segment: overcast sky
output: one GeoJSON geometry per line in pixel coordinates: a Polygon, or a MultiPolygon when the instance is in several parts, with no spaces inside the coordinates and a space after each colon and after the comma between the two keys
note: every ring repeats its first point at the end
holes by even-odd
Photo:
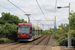
{"type": "MultiPolygon", "coordinates": [[[[56,9],[56,12],[54,16],[54,11],[55,11],[55,2],[56,2],[56,0],[37,0],[39,4],[41,7],[45,15],[45,17],[44,16],[42,13],[37,3],[36,0],[10,0],[13,3],[27,13],[32,15],[30,15],[30,20],[35,20],[36,19],[36,20],[42,20],[42,21],[40,21],[38,23],[40,27],[43,28],[43,26],[41,24],[44,24],[44,30],[49,29],[51,27],[51,28],[54,28],[54,21],[45,21],[45,20],[54,20],[54,18],[56,16],[56,25],[57,27],[62,23],[64,24],[68,23],[69,21],[68,21],[69,14],[68,14],[69,13],[69,9],[68,8],[56,9]],[[45,18],[45,17],[47,17],[45,18]],[[48,27],[49,26],[49,27],[48,27]]],[[[27,19],[27,16],[24,15],[25,13],[20,10],[14,6],[6,0],[0,0],[0,17],[1,17],[1,14],[2,12],[10,12],[11,14],[13,14],[13,15],[17,15],[20,19],[23,19],[26,20],[26,21],[29,20],[27,19]],[[4,9],[3,7],[7,8],[7,9],[4,9]],[[1,6],[3,6],[2,8],[1,6]],[[7,11],[10,10],[10,11],[7,11]],[[7,9],[9,9],[7,10],[7,9]],[[14,13],[13,12],[14,12],[14,13]]],[[[75,0],[57,0],[57,6],[61,6],[64,7],[64,6],[69,6],[69,3],[72,4],[70,5],[71,10],[73,10],[75,12],[75,0]]],[[[31,21],[33,25],[34,24],[37,25],[37,21],[31,21]]]]}

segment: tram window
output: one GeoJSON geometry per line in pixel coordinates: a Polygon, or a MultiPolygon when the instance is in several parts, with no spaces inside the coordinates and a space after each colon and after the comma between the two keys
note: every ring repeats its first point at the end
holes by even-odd
{"type": "Polygon", "coordinates": [[[41,31],[39,29],[39,35],[41,31]]]}
{"type": "Polygon", "coordinates": [[[38,29],[37,31],[37,35],[39,33],[38,29]]]}
{"type": "Polygon", "coordinates": [[[30,33],[32,33],[32,26],[30,29],[30,33]]]}
{"type": "Polygon", "coordinates": [[[42,34],[42,29],[41,32],[42,34]]]}
{"type": "Polygon", "coordinates": [[[22,25],[18,27],[18,33],[29,33],[29,26],[27,26],[29,25],[25,26],[22,25]]]}
{"type": "Polygon", "coordinates": [[[37,35],[37,31],[36,29],[36,33],[37,35]]]}
{"type": "Polygon", "coordinates": [[[32,32],[34,35],[35,33],[35,29],[33,27],[32,32]]]}
{"type": "Polygon", "coordinates": [[[36,30],[36,33],[38,33],[38,30],[36,30]]]}

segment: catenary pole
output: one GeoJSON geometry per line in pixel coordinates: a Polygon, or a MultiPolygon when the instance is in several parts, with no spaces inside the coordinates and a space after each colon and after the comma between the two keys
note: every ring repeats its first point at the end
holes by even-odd
{"type": "Polygon", "coordinates": [[[69,28],[68,39],[68,48],[69,48],[73,47],[71,45],[71,38],[70,27],[70,2],[69,4],[69,28]]]}

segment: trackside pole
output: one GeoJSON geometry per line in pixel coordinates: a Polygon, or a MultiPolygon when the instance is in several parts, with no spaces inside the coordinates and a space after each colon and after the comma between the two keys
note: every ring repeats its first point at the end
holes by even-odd
{"type": "Polygon", "coordinates": [[[54,27],[54,38],[56,38],[56,18],[55,16],[54,27]]]}
{"type": "Polygon", "coordinates": [[[71,38],[70,27],[70,2],[69,4],[69,28],[68,39],[68,48],[69,48],[73,47],[71,45],[71,38]]]}

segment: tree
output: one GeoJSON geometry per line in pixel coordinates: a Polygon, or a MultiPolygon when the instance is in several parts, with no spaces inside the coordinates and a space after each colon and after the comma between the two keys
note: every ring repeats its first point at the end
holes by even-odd
{"type": "Polygon", "coordinates": [[[3,15],[0,17],[0,38],[8,38],[12,40],[16,40],[17,38],[17,29],[18,23],[26,23],[28,22],[23,20],[25,19],[19,19],[19,17],[14,15],[9,14],[11,13],[6,13],[2,12],[1,14],[3,15]]]}
{"type": "Polygon", "coordinates": [[[73,12],[70,12],[70,23],[71,29],[74,29],[75,31],[75,12],[71,11],[73,12]]]}
{"type": "Polygon", "coordinates": [[[60,28],[58,29],[63,29],[63,24],[62,24],[58,26],[60,28]]]}
{"type": "Polygon", "coordinates": [[[5,24],[6,22],[11,24],[15,23],[14,24],[18,25],[18,23],[27,23],[27,22],[23,20],[25,19],[19,19],[19,17],[14,15],[9,14],[11,13],[6,13],[2,12],[1,15],[2,13],[2,17],[0,18],[2,21],[3,22],[0,21],[1,24],[5,24]]]}
{"type": "Polygon", "coordinates": [[[5,24],[6,22],[4,19],[0,18],[0,24],[5,24]]]}
{"type": "MultiPolygon", "coordinates": [[[[71,11],[73,12],[70,12],[70,32],[72,36],[72,46],[75,46],[75,12],[71,11]]],[[[57,39],[60,43],[60,45],[64,45],[63,41],[64,43],[64,33],[63,24],[62,24],[60,25],[59,26],[59,27],[56,32],[56,35],[57,39]]],[[[69,24],[66,24],[65,29],[65,42],[67,46],[68,38],[69,28],[69,24]]],[[[68,17],[68,19],[69,19],[69,18],[68,17]]]]}

